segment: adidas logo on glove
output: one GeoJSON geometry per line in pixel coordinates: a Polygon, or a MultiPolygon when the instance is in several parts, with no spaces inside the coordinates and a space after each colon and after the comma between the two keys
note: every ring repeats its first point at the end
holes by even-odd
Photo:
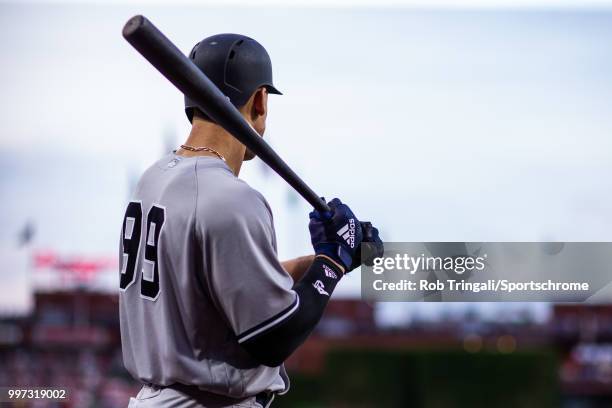
{"type": "Polygon", "coordinates": [[[335,272],[330,268],[326,265],[323,265],[323,268],[326,276],[330,278],[337,279],[337,276],[335,272]]]}
{"type": "Polygon", "coordinates": [[[337,234],[343,238],[349,245],[352,248],[354,248],[355,242],[355,222],[354,218],[350,218],[352,219],[349,219],[349,223],[344,226],[337,231],[337,234]]]}

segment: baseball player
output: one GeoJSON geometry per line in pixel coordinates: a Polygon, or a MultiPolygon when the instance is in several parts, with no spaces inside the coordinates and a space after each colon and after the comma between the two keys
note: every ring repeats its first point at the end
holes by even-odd
{"type": "MultiPolygon", "coordinates": [[[[330,213],[311,212],[309,228],[315,254],[284,262],[277,260],[276,240],[271,209],[263,196],[237,177],[243,162],[254,157],[241,143],[212,121],[186,97],[186,112],[192,128],[187,140],[179,149],[156,162],[143,175],[126,210],[120,240],[120,320],[124,364],[133,377],[144,384],[136,397],[130,399],[129,407],[268,407],[275,395],[288,392],[290,383],[282,363],[308,336],[318,322],[335,287],[344,274],[360,265],[359,246],[364,239],[381,252],[383,247],[377,230],[368,223],[361,223],[347,205],[336,199],[329,202],[330,213]]],[[[189,58],[216,84],[261,136],[265,131],[268,94],[281,94],[273,85],[271,62],[266,50],[253,39],[237,34],[221,34],[204,39],[193,48],[189,58]]]]}

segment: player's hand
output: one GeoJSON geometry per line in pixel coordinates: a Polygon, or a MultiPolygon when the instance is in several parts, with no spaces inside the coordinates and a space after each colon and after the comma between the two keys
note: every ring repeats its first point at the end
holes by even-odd
{"type": "Polygon", "coordinates": [[[325,255],[343,268],[343,272],[348,272],[353,269],[353,260],[358,253],[359,248],[362,241],[362,229],[359,221],[347,205],[342,203],[337,197],[328,203],[331,210],[330,212],[322,213],[316,210],[310,213],[310,219],[309,228],[311,236],[311,241],[316,255],[325,255]]]}
{"type": "Polygon", "coordinates": [[[362,242],[353,260],[353,264],[351,265],[350,270],[354,269],[364,264],[371,266],[373,265],[374,258],[381,257],[384,255],[384,246],[383,242],[379,236],[379,232],[377,228],[372,225],[371,222],[361,222],[362,237],[362,242]]]}

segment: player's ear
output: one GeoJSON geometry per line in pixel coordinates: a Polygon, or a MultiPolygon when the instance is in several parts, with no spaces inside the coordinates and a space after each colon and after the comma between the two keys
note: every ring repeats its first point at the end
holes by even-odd
{"type": "Polygon", "coordinates": [[[266,117],[267,112],[267,105],[268,95],[267,91],[265,87],[260,87],[255,93],[253,103],[253,113],[255,117],[260,116],[266,117]]]}

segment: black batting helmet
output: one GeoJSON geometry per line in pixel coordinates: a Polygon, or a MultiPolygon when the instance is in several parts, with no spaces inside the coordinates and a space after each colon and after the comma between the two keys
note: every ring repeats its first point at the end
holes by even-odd
{"type": "MultiPolygon", "coordinates": [[[[239,34],[219,34],[204,39],[194,46],[194,47],[188,56],[237,108],[243,106],[248,100],[256,89],[263,86],[267,88],[268,92],[274,94],[282,94],[274,86],[272,80],[272,69],[270,57],[263,46],[253,39],[239,34]]],[[[185,111],[190,123],[193,118],[193,109],[198,105],[185,95],[185,111]]]]}

